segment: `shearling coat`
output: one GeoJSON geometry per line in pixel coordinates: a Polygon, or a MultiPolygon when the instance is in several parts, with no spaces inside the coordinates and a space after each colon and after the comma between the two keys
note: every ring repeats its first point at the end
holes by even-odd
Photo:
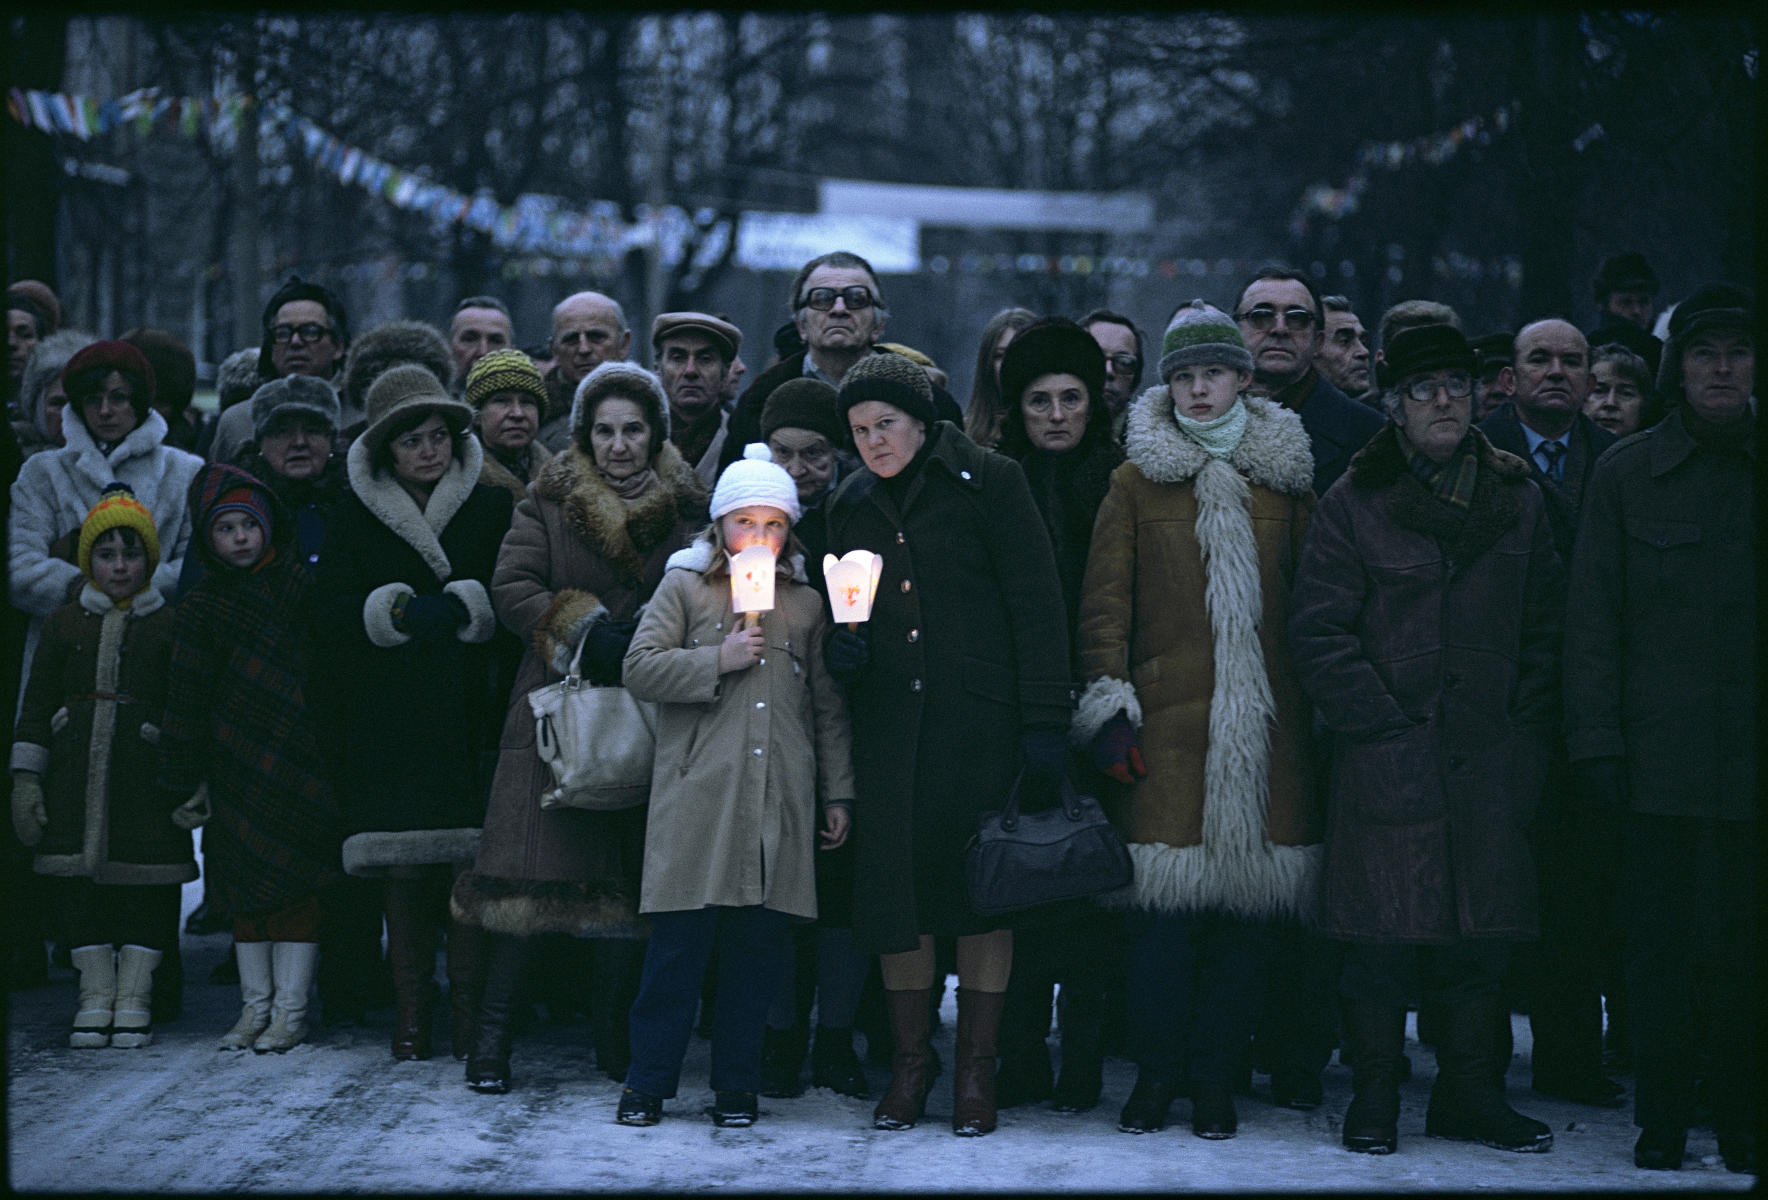
{"type": "Polygon", "coordinates": [[[532,442],[526,452],[529,477],[529,481],[523,481],[492,452],[488,448],[484,451],[479,483],[504,489],[512,495],[512,506],[520,503],[526,496],[529,482],[537,478],[547,462],[554,456],[551,452],[537,440],[532,442]]]}
{"type": "Polygon", "coordinates": [[[700,540],[671,556],[666,576],[646,609],[625,660],[624,682],[635,697],[660,703],[657,748],[646,834],[640,913],[758,905],[807,920],[817,915],[815,868],[820,799],[851,806],[854,789],[846,699],[823,665],[822,649],[827,627],[823,596],[808,584],[800,557],[779,564],[774,609],[760,616],[767,647],[757,665],[720,675],[718,662],[723,639],[736,627],[728,569],[709,570],[716,554],[710,541],[700,540]]]}
{"type": "Polygon", "coordinates": [[[518,508],[502,546],[491,585],[498,620],[527,644],[511,691],[476,865],[456,882],[452,909],[459,920],[497,932],[521,935],[556,932],[585,937],[641,935],[637,912],[645,826],[644,807],[614,812],[540,808],[538,798],[552,783],[550,768],[538,758],[528,692],[563,677],[576,644],[595,619],[631,620],[658,587],[670,555],[687,544],[706,521],[706,494],[672,445],[664,444],[655,458],[658,484],[628,506],[603,482],[588,454],[573,441],[543,469],[518,508]]]}
{"type": "Polygon", "coordinates": [[[485,810],[479,758],[494,734],[498,704],[493,692],[497,625],[488,590],[500,542],[509,525],[511,501],[506,491],[477,486],[481,451],[477,440],[468,436],[421,511],[389,472],[371,469],[368,447],[358,439],[348,453],[352,496],[337,507],[327,528],[316,588],[323,696],[314,708],[328,721],[334,784],[350,835],[343,846],[343,866],[353,874],[374,874],[387,867],[471,861],[485,810]],[[402,593],[457,596],[470,614],[452,638],[419,643],[395,627],[392,609],[402,593]]]}
{"type": "Polygon", "coordinates": [[[11,756],[11,768],[41,774],[48,821],[32,865],[38,874],[88,878],[105,885],[181,884],[198,878],[190,834],[173,824],[171,811],[190,797],[158,786],[160,729],[166,694],[173,613],[151,585],[123,610],[88,582],[75,600],[55,611],[46,621],[24,695],[11,756]]]}
{"type": "Polygon", "coordinates": [[[1756,585],[1760,561],[1756,533],[1757,443],[1752,425],[1716,445],[1699,442],[1687,430],[1687,407],[1679,407],[1657,425],[1619,442],[1600,460],[1586,494],[1568,588],[1564,667],[1567,741],[1571,760],[1624,756],[1631,811],[1658,816],[1751,820],[1760,817],[1756,764],[1758,743],[1756,585]]]}
{"type": "Polygon", "coordinates": [[[1149,388],[1130,406],[1126,427],[1127,462],[1117,469],[1097,520],[1083,590],[1080,628],[1081,660],[1089,682],[1076,716],[1073,739],[1084,746],[1120,708],[1138,727],[1149,776],[1135,785],[1113,816],[1136,864],[1133,884],[1104,902],[1165,913],[1217,910],[1251,918],[1316,917],[1323,819],[1310,764],[1311,710],[1291,668],[1286,636],[1291,584],[1313,504],[1313,460],[1300,418],[1270,401],[1249,397],[1244,438],[1226,460],[1215,459],[1178,429],[1168,388],[1149,388]]]}
{"type": "Polygon", "coordinates": [[[1537,934],[1536,878],[1525,834],[1538,803],[1558,714],[1557,665],[1563,579],[1543,501],[1524,461],[1492,447],[1478,430],[1471,431],[1479,461],[1471,508],[1461,520],[1408,470],[1391,424],[1354,457],[1348,472],[1319,503],[1299,564],[1290,625],[1296,671],[1333,735],[1325,873],[1325,931],[1332,937],[1373,942],[1443,944],[1463,938],[1528,939],[1537,934]]]}
{"type": "Polygon", "coordinates": [[[944,420],[928,430],[932,448],[898,504],[879,477],[863,469],[845,481],[827,506],[829,549],[838,556],[858,547],[878,552],[885,561],[867,634],[871,661],[849,688],[856,778],[854,932],[867,952],[892,953],[915,949],[920,934],[963,935],[990,932],[1004,922],[972,911],[964,878],[964,851],[983,812],[1001,807],[1022,765],[1020,734],[1029,729],[1066,729],[1073,704],[1066,617],[1050,541],[1019,465],[977,446],[944,420]]]}

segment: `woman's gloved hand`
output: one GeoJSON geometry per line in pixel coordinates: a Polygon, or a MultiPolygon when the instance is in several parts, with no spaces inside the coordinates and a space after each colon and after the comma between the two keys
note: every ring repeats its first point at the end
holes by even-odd
{"type": "Polygon", "coordinates": [[[637,618],[620,621],[598,620],[590,626],[585,639],[582,666],[591,683],[600,686],[617,686],[621,681],[624,658],[636,631],[637,618]]]}
{"type": "Polygon", "coordinates": [[[41,841],[48,819],[40,775],[35,771],[15,770],[12,774],[11,813],[16,835],[24,846],[33,847],[41,841]]]}
{"type": "Polygon", "coordinates": [[[470,621],[470,614],[464,602],[452,594],[442,593],[433,595],[414,595],[405,601],[396,625],[399,631],[407,634],[416,642],[427,642],[454,636],[459,628],[470,621]]]}
{"type": "Polygon", "coordinates": [[[1100,772],[1121,783],[1131,784],[1145,778],[1148,774],[1140,746],[1139,735],[1126,714],[1120,711],[1102,726],[1091,743],[1091,751],[1094,764],[1100,772]]]}
{"type": "Polygon", "coordinates": [[[869,641],[864,633],[842,628],[830,629],[824,643],[824,658],[829,674],[839,682],[846,684],[854,681],[869,663],[869,641]]]}

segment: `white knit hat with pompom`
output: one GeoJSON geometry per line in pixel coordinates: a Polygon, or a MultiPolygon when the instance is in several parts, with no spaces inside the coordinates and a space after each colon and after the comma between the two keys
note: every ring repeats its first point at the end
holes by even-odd
{"type": "Polygon", "coordinates": [[[754,505],[770,506],[786,513],[795,524],[801,515],[796,484],[787,472],[772,461],[772,452],[765,443],[756,442],[746,445],[742,458],[728,466],[718,480],[710,505],[710,517],[715,520],[736,509],[754,505]]]}

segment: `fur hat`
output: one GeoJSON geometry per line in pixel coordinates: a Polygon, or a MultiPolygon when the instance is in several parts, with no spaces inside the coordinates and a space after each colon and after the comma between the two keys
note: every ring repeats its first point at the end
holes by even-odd
{"type": "Polygon", "coordinates": [[[1106,373],[1106,362],[1103,350],[1091,334],[1073,321],[1059,316],[1038,319],[1018,333],[1009,345],[1000,367],[1000,394],[1004,408],[1011,409],[1019,404],[1026,389],[1039,378],[1051,374],[1068,374],[1079,378],[1086,388],[1091,408],[1096,410],[1101,403],[1106,373]]]}
{"type": "Polygon", "coordinates": [[[1611,293],[1623,291],[1629,292],[1640,291],[1655,295],[1659,289],[1659,281],[1643,255],[1636,252],[1611,255],[1601,263],[1592,285],[1593,299],[1601,307],[1611,293]]]}
{"type": "Polygon", "coordinates": [[[573,403],[570,426],[573,440],[587,452],[589,448],[585,427],[596,406],[603,400],[615,395],[632,400],[639,405],[652,432],[651,458],[655,458],[669,434],[668,408],[664,390],[656,375],[635,363],[624,361],[610,361],[598,365],[578,384],[573,403]]]}
{"type": "Polygon", "coordinates": [[[341,409],[337,396],[331,385],[315,377],[303,375],[293,375],[269,381],[258,388],[251,398],[254,437],[261,441],[279,419],[290,416],[309,415],[324,422],[335,433],[338,429],[341,409]]]}
{"type": "Polygon", "coordinates": [[[64,386],[68,391],[70,405],[77,410],[77,403],[71,386],[78,376],[93,370],[116,371],[133,380],[131,404],[139,421],[145,419],[154,397],[156,382],[153,370],[147,359],[135,346],[120,340],[95,341],[72,356],[61,373],[64,386]]]}
{"type": "Polygon", "coordinates": [[[359,436],[373,459],[387,438],[393,424],[413,414],[434,413],[442,415],[451,431],[458,435],[469,427],[475,411],[464,402],[450,395],[436,376],[423,366],[406,363],[394,366],[380,374],[368,390],[365,405],[366,426],[359,436]]]}
{"type": "Polygon", "coordinates": [[[875,401],[892,405],[925,424],[930,430],[938,419],[933,400],[932,385],[924,370],[903,356],[888,352],[878,352],[864,356],[845,373],[838,395],[838,407],[843,416],[855,405],[875,401]]]}
{"type": "Polygon", "coordinates": [[[1181,307],[1174,315],[1163,336],[1158,372],[1164,383],[1183,365],[1220,364],[1242,371],[1253,370],[1253,361],[1237,325],[1230,315],[1198,298],[1181,307]]]}
{"type": "Polygon", "coordinates": [[[283,305],[298,301],[312,301],[320,304],[326,309],[334,330],[334,339],[342,349],[350,344],[347,316],[341,300],[336,294],[323,286],[305,281],[295,274],[291,274],[287,281],[270,297],[263,312],[261,323],[263,338],[258,354],[258,372],[264,379],[274,377],[276,373],[272,359],[273,340],[271,334],[277,313],[283,305]]]}
{"type": "Polygon", "coordinates": [[[760,433],[765,440],[782,427],[801,428],[821,434],[836,446],[844,446],[849,439],[849,432],[843,425],[838,407],[836,390],[825,382],[806,376],[798,376],[781,384],[767,397],[760,419],[760,433]]]}
{"type": "Polygon", "coordinates": [[[711,314],[684,311],[658,314],[653,322],[651,337],[653,351],[667,338],[685,333],[699,333],[712,340],[727,362],[736,358],[743,338],[740,329],[731,323],[711,314]]]}
{"type": "Polygon", "coordinates": [[[543,377],[529,356],[516,349],[504,348],[484,354],[470,369],[464,384],[464,398],[478,410],[490,396],[501,391],[518,391],[530,394],[543,412],[547,407],[548,397],[543,377]]]}
{"type": "Polygon", "coordinates": [[[61,329],[66,316],[58,296],[47,284],[35,279],[16,280],[7,286],[9,307],[14,297],[22,297],[36,305],[48,319],[42,332],[46,336],[61,329]]]}
{"type": "Polygon", "coordinates": [[[216,376],[216,386],[220,410],[224,411],[236,404],[249,400],[263,381],[258,369],[260,348],[247,348],[230,353],[219,365],[216,376]]]}
{"type": "Polygon", "coordinates": [[[714,522],[730,511],[752,505],[765,505],[781,510],[796,524],[801,515],[796,483],[786,471],[772,461],[771,451],[764,443],[756,442],[745,447],[741,458],[729,465],[719,477],[710,502],[709,515],[714,522]]]}
{"type": "Polygon", "coordinates": [[[1720,330],[1755,339],[1755,318],[1753,296],[1743,289],[1726,283],[1707,283],[1676,305],[1670,317],[1657,380],[1658,390],[1667,406],[1673,406],[1683,400],[1682,358],[1689,343],[1703,333],[1720,330]]]}
{"type": "Polygon", "coordinates": [[[77,565],[87,578],[92,579],[91,555],[94,544],[104,533],[121,528],[133,529],[141,538],[147,553],[147,579],[151,580],[160,560],[160,548],[152,515],[125,483],[113,482],[106,487],[99,501],[87,514],[80,528],[77,549],[77,565]]]}
{"type": "Polygon", "coordinates": [[[365,332],[349,350],[342,377],[341,392],[342,407],[352,411],[367,411],[367,394],[381,374],[398,364],[415,364],[424,368],[439,381],[446,383],[452,375],[453,361],[447,341],[436,328],[424,322],[400,319],[383,323],[365,332]]]}
{"type": "Polygon", "coordinates": [[[1477,357],[1461,331],[1445,323],[1411,327],[1399,332],[1384,349],[1384,357],[1377,367],[1379,387],[1392,388],[1410,376],[1428,371],[1459,368],[1475,374],[1480,369],[1477,357]]]}

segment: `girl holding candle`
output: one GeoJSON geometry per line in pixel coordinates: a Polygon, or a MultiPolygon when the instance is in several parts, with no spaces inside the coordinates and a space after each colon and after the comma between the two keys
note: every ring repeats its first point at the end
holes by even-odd
{"type": "Polygon", "coordinates": [[[655,771],[646,834],[639,909],[652,924],[640,988],[631,1013],[632,1062],[616,1116],[620,1124],[654,1125],[677,1085],[708,960],[716,944],[718,976],[711,1073],[714,1123],[740,1127],[756,1120],[764,1020],[782,969],[790,920],[816,917],[814,847],[838,848],[847,838],[853,784],[846,703],[824,668],[821,649],[827,624],[822,597],[806,580],[802,551],[789,529],[800,513],[795,483],[758,442],[722,474],[709,507],[714,523],[693,544],[669,557],[669,569],[640,620],[624,662],[624,682],[635,697],[660,703],[655,771]],[[742,575],[760,547],[775,574],[772,597],[749,592],[742,575]],[[813,829],[821,796],[821,839],[813,829]]]}

